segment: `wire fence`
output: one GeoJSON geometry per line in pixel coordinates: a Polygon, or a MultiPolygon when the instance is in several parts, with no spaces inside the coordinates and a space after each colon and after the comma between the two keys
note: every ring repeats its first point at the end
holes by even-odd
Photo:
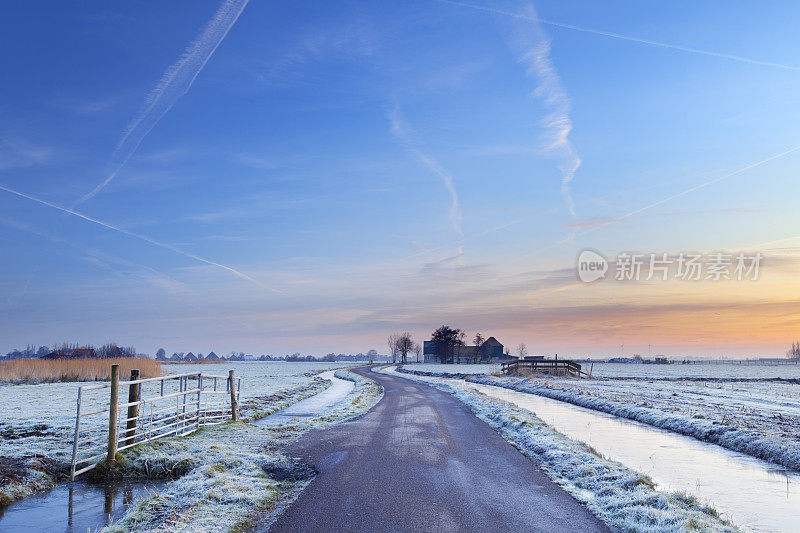
{"type": "Polygon", "coordinates": [[[96,467],[105,460],[113,462],[117,452],[145,443],[168,437],[189,435],[202,427],[217,425],[238,418],[238,409],[242,378],[236,378],[231,370],[228,376],[217,376],[196,372],[152,378],[138,379],[138,371],[134,370],[129,381],[119,381],[119,370],[112,367],[112,380],[107,383],[81,386],[78,391],[71,469],[71,479],[96,467]],[[119,403],[120,390],[127,388],[128,402],[119,403]]]}

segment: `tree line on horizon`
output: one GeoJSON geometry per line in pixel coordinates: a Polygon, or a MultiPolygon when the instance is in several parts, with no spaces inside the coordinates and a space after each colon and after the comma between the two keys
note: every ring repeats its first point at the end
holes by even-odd
{"type": "Polygon", "coordinates": [[[140,356],[132,346],[127,347],[119,346],[113,342],[104,344],[97,348],[90,344],[86,345],[65,342],[55,344],[51,347],[45,346],[27,345],[24,350],[15,349],[0,357],[0,359],[72,359],[95,358],[127,358],[140,356]]]}
{"type": "Polygon", "coordinates": [[[235,362],[246,361],[274,361],[297,362],[328,362],[351,361],[373,361],[389,358],[379,354],[376,350],[372,349],[365,354],[360,352],[357,354],[329,353],[321,357],[310,355],[303,355],[299,352],[278,356],[267,354],[257,356],[242,352],[232,351],[227,355],[218,355],[212,351],[207,355],[182,352],[174,352],[171,356],[167,356],[165,349],[161,348],[156,353],[156,360],[166,362],[173,361],[177,362],[214,361],[231,361],[235,362]]]}
{"type": "MultiPolygon", "coordinates": [[[[114,343],[107,343],[97,348],[90,344],[69,343],[64,342],[48,346],[27,345],[24,350],[16,349],[9,352],[4,356],[0,355],[0,360],[25,359],[80,359],[103,358],[124,358],[133,357],[152,358],[149,354],[138,353],[134,347],[122,347],[114,343]]],[[[360,352],[357,354],[329,353],[321,357],[309,355],[302,355],[298,352],[280,356],[266,355],[256,356],[242,352],[233,351],[226,355],[219,356],[212,351],[207,355],[200,353],[196,355],[191,352],[174,352],[171,356],[167,356],[165,349],[159,348],[155,356],[156,360],[164,362],[190,362],[203,360],[208,361],[267,361],[312,362],[367,361],[388,360],[387,356],[378,354],[377,350],[371,349],[365,354],[360,352]]]]}

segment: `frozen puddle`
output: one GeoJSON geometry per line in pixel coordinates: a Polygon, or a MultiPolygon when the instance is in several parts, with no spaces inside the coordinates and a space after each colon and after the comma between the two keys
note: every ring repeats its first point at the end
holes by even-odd
{"type": "Polygon", "coordinates": [[[84,533],[88,531],[98,531],[113,521],[121,518],[127,507],[137,498],[157,490],[164,482],[151,481],[108,485],[96,485],[82,482],[62,483],[47,492],[37,494],[11,504],[4,511],[0,511],[0,531],[7,533],[27,532],[46,533],[84,533]]]}
{"type": "MultiPolygon", "coordinates": [[[[796,531],[800,522],[800,473],[719,446],[636,422],[559,401],[489,385],[466,383],[471,387],[487,395],[513,403],[524,409],[531,411],[553,428],[572,439],[588,444],[605,457],[623,464],[636,471],[649,475],[662,491],[684,491],[712,506],[724,516],[745,530],[763,532],[796,531]]],[[[443,382],[464,381],[425,377],[443,382]]]]}
{"type": "Polygon", "coordinates": [[[258,424],[275,425],[289,422],[293,418],[306,418],[320,415],[345,398],[354,388],[354,382],[335,377],[335,370],[320,373],[319,377],[331,381],[332,385],[324,391],[320,393],[300,401],[284,409],[256,421],[254,423],[258,424]]]}

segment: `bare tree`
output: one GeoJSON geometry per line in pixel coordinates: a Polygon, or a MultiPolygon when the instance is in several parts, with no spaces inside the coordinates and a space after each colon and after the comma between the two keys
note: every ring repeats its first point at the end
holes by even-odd
{"type": "Polygon", "coordinates": [[[389,337],[395,339],[395,352],[400,355],[402,365],[407,363],[407,356],[414,348],[415,344],[409,331],[393,335],[389,337]]]}
{"type": "Polygon", "coordinates": [[[416,362],[419,363],[419,358],[422,352],[422,347],[419,343],[415,343],[412,351],[415,353],[416,357],[416,362]]]}
{"type": "Polygon", "coordinates": [[[392,363],[396,363],[397,353],[398,355],[399,334],[394,333],[389,335],[387,339],[387,344],[389,348],[391,355],[392,359],[392,363]]]}
{"type": "Polygon", "coordinates": [[[479,332],[475,334],[473,341],[476,347],[475,356],[476,361],[482,361],[483,357],[483,351],[481,347],[485,340],[485,339],[479,332]]]}
{"type": "Polygon", "coordinates": [[[792,343],[792,349],[788,352],[787,353],[787,357],[793,359],[800,359],[800,342],[796,342],[798,343],[792,343]]]}
{"type": "Polygon", "coordinates": [[[520,343],[517,348],[517,352],[520,359],[523,359],[528,353],[525,343],[520,343]]]}

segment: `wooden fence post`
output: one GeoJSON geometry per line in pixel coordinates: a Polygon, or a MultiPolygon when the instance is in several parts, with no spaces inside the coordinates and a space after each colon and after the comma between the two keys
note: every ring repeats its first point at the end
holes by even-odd
{"type": "MultiPolygon", "coordinates": [[[[122,445],[124,446],[135,443],[136,427],[137,429],[139,407],[138,405],[129,405],[127,411],[127,418],[125,438],[122,445]]],[[[138,402],[140,399],[140,384],[136,383],[129,386],[128,403],[138,402]]],[[[140,373],[139,369],[131,369],[130,381],[138,380],[140,373]]]]}
{"type": "Polygon", "coordinates": [[[108,439],[107,456],[106,460],[109,465],[114,464],[117,445],[117,423],[118,401],[119,377],[119,365],[114,363],[111,367],[111,388],[109,410],[109,424],[108,439]]]}
{"type": "Polygon", "coordinates": [[[203,387],[203,380],[202,373],[198,373],[198,391],[199,389],[197,400],[197,413],[196,428],[199,429],[201,425],[201,419],[200,421],[201,413],[201,398],[203,387]]]}
{"type": "Polygon", "coordinates": [[[234,370],[230,370],[229,373],[228,382],[230,393],[232,415],[232,419],[234,422],[238,420],[238,407],[236,398],[236,394],[235,379],[234,370]]]}
{"type": "Polygon", "coordinates": [[[75,474],[79,439],[82,396],[83,389],[79,386],[78,392],[75,431],[73,445],[73,449],[71,465],[70,476],[71,481],[75,481],[75,474]]]}

